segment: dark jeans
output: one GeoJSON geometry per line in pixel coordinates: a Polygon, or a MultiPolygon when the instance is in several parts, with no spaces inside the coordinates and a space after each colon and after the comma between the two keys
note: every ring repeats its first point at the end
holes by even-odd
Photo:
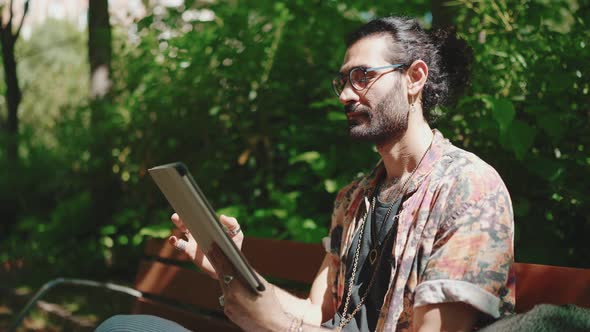
{"type": "Polygon", "coordinates": [[[159,332],[163,331],[170,332],[189,332],[191,331],[172,321],[155,316],[149,315],[117,315],[107,319],[96,328],[95,332],[121,332],[125,331],[128,332],[159,332]]]}

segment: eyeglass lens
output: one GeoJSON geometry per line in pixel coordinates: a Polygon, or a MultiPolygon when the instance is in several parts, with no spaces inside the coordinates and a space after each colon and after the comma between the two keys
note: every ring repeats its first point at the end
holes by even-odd
{"type": "Polygon", "coordinates": [[[348,80],[350,81],[354,89],[359,90],[365,89],[367,85],[367,79],[365,69],[357,67],[351,70],[348,75],[340,74],[332,81],[333,88],[335,93],[339,96],[342,92],[348,80]]]}

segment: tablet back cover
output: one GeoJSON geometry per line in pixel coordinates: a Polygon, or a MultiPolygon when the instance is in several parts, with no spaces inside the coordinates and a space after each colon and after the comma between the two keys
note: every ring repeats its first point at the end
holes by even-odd
{"type": "Polygon", "coordinates": [[[148,170],[150,174],[172,207],[176,211],[203,251],[207,253],[213,243],[217,243],[222,250],[245,281],[251,286],[254,291],[260,291],[264,289],[247,261],[224,231],[213,210],[200,190],[198,186],[191,177],[183,163],[173,163],[152,168],[148,170]]]}

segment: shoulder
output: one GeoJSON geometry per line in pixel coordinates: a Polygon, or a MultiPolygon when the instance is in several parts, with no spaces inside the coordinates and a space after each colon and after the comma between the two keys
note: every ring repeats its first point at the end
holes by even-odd
{"type": "Polygon", "coordinates": [[[498,191],[507,192],[506,186],[498,172],[490,165],[473,153],[467,151],[452,145],[449,146],[433,170],[433,175],[435,184],[447,186],[449,190],[461,195],[461,201],[477,201],[488,195],[492,192],[498,191]]]}
{"type": "Polygon", "coordinates": [[[490,165],[474,154],[449,144],[442,156],[434,167],[430,177],[428,192],[430,192],[433,198],[432,207],[442,219],[451,223],[460,216],[466,217],[471,214],[481,215],[506,214],[506,218],[511,219],[512,211],[512,204],[508,190],[498,172],[490,165]]]}

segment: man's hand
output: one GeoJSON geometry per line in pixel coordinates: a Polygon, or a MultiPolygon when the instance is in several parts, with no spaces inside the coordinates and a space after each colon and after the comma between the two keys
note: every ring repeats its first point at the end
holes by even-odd
{"type": "MultiPolygon", "coordinates": [[[[203,249],[198,244],[192,235],[178,215],[175,213],[171,216],[171,220],[180,231],[185,234],[187,240],[181,239],[173,235],[169,237],[169,243],[189,256],[194,263],[201,269],[216,280],[218,275],[211,263],[204,254],[203,249]]],[[[221,223],[231,232],[241,229],[236,218],[221,215],[220,218],[221,223]]],[[[243,232],[239,231],[232,236],[230,232],[230,235],[237,246],[241,250],[244,237],[243,232]]]]}
{"type": "Polygon", "coordinates": [[[221,301],[226,315],[235,323],[243,329],[247,331],[287,331],[294,318],[283,311],[274,291],[274,286],[268,283],[262,276],[258,275],[258,277],[265,287],[265,291],[257,293],[250,289],[237,276],[237,274],[232,265],[218,247],[215,247],[206,254],[211,258],[212,263],[219,275],[218,277],[223,293],[221,301]]]}
{"type": "MultiPolygon", "coordinates": [[[[224,292],[225,309],[228,316],[244,329],[256,329],[264,331],[275,329],[281,331],[287,330],[295,318],[305,318],[305,331],[323,330],[319,326],[322,320],[322,312],[325,308],[324,316],[332,318],[331,303],[327,281],[328,265],[328,257],[326,257],[314,282],[308,299],[301,299],[267,282],[259,276],[267,290],[255,296],[249,288],[236,278],[230,282],[231,286],[226,287],[222,280],[220,281],[224,292]]],[[[169,239],[169,243],[189,256],[197,266],[207,273],[213,278],[219,280],[224,274],[236,277],[231,265],[221,251],[217,253],[209,251],[205,257],[205,248],[199,247],[197,243],[177,214],[175,213],[171,218],[176,227],[186,236],[186,240],[172,235],[169,239]],[[222,267],[209,260],[207,255],[214,261],[216,256],[222,267]]],[[[220,220],[230,232],[239,229],[238,221],[234,218],[221,215],[220,220]]],[[[241,251],[244,234],[238,231],[232,238],[241,251]]]]}
{"type": "Polygon", "coordinates": [[[457,332],[462,331],[464,332],[471,331],[476,321],[478,311],[473,307],[467,304],[460,302],[455,302],[451,303],[446,303],[426,305],[414,308],[413,317],[413,332],[457,332]]]}

